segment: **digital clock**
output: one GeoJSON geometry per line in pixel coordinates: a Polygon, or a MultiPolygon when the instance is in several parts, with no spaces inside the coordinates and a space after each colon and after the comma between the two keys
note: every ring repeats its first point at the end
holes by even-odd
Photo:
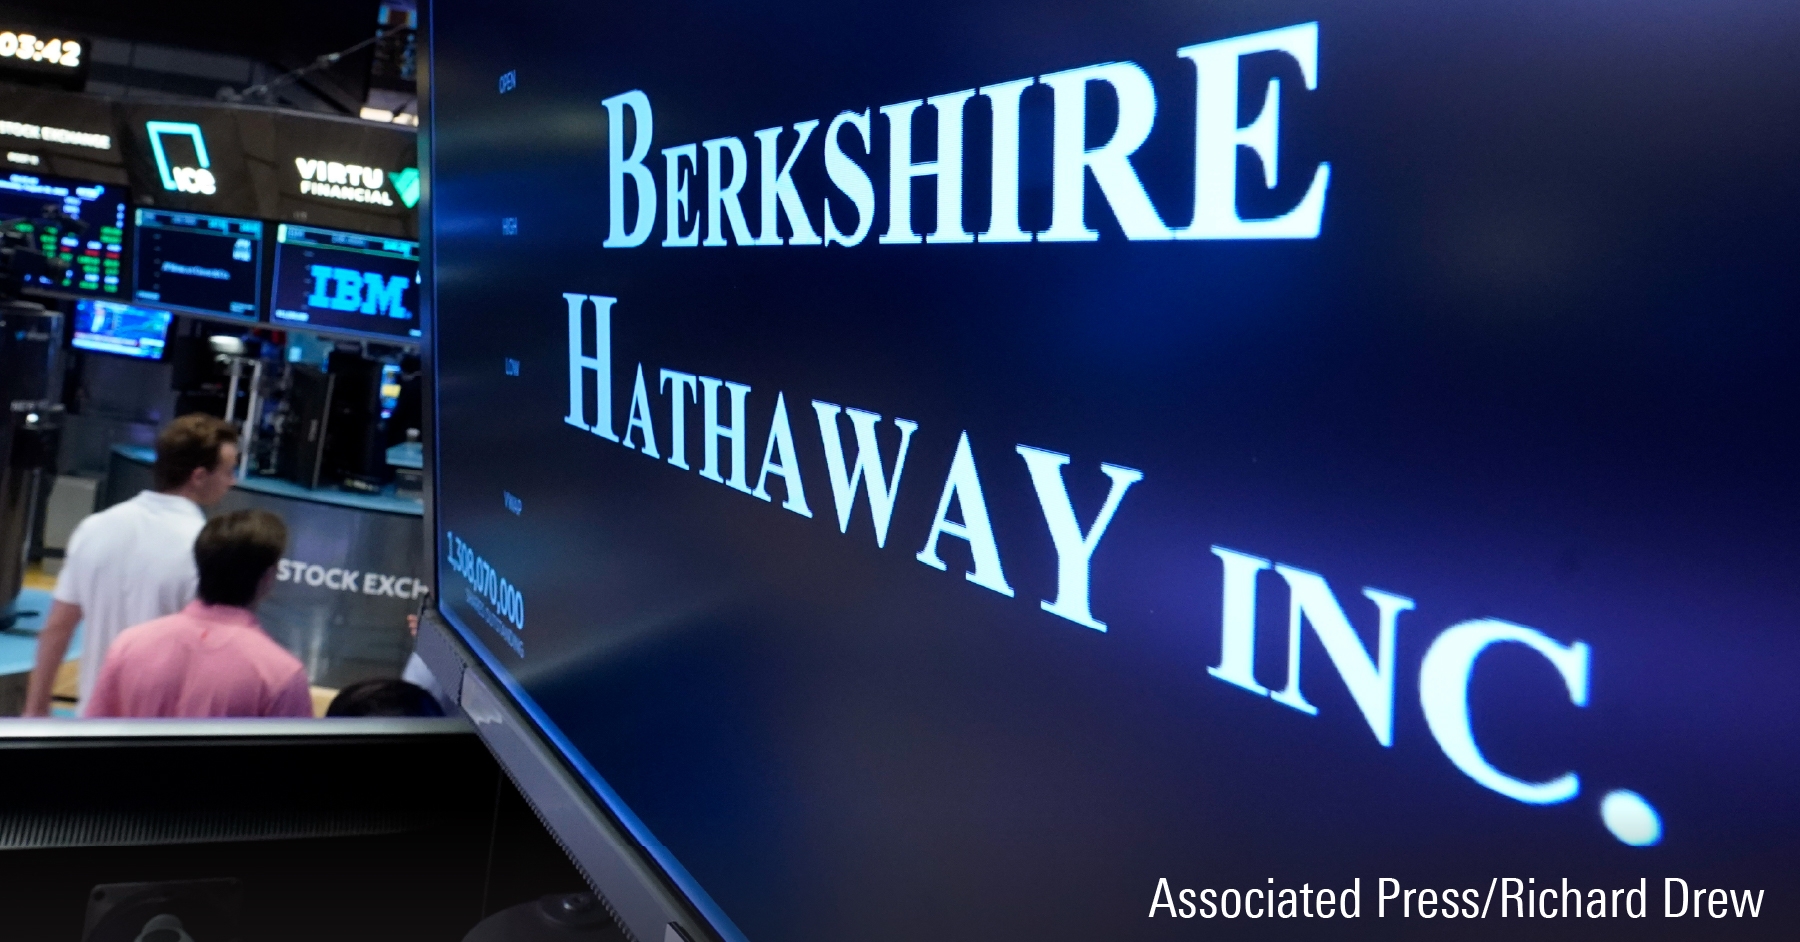
{"type": "Polygon", "coordinates": [[[0,31],[0,60],[12,59],[73,69],[79,68],[82,64],[83,44],[78,39],[42,38],[28,32],[7,31],[0,31]]]}

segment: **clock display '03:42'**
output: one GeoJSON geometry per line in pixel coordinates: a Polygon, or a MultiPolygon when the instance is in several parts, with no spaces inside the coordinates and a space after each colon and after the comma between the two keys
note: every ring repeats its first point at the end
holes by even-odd
{"type": "Polygon", "coordinates": [[[82,45],[79,41],[55,38],[43,39],[30,33],[7,31],[0,31],[0,59],[15,59],[33,62],[38,62],[70,68],[81,66],[82,45]]]}

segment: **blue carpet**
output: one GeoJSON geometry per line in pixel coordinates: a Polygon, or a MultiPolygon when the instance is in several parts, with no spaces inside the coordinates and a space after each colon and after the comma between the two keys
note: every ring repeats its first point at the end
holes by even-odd
{"type": "MultiPolygon", "coordinates": [[[[16,611],[33,614],[22,616],[11,629],[0,633],[0,675],[30,672],[35,659],[37,641],[36,635],[49,613],[53,600],[50,592],[38,589],[23,589],[14,606],[16,611]]],[[[65,660],[72,660],[79,656],[81,645],[81,630],[79,626],[72,639],[65,660]]]]}

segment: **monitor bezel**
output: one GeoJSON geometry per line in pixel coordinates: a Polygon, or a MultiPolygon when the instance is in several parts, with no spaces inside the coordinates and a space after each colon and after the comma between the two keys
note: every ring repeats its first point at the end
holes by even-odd
{"type": "MultiPolygon", "coordinates": [[[[424,242],[370,233],[291,222],[275,222],[276,230],[263,321],[270,329],[288,331],[305,331],[324,336],[385,343],[405,348],[419,348],[424,345],[427,332],[425,327],[424,242]],[[417,274],[420,300],[416,320],[419,336],[405,336],[304,322],[291,322],[277,318],[275,293],[278,289],[281,268],[282,230],[290,226],[313,231],[389,241],[412,242],[418,249],[417,274]]],[[[425,224],[421,215],[421,236],[425,224]]],[[[421,214],[424,201],[421,197],[421,214]]]]}
{"type": "Polygon", "coordinates": [[[178,312],[164,307],[115,301],[108,299],[83,296],[75,299],[75,309],[70,319],[69,343],[72,348],[87,353],[95,353],[130,360],[149,362],[164,362],[167,357],[167,341],[178,312]],[[80,339],[83,332],[76,325],[81,314],[81,305],[93,303],[118,304],[125,307],[133,307],[168,314],[170,319],[163,329],[164,345],[155,356],[144,356],[83,344],[80,339]]]}
{"type": "Polygon", "coordinates": [[[133,306],[152,307],[184,315],[238,324],[256,324],[266,322],[272,298],[265,283],[269,267],[264,251],[267,242],[266,228],[273,223],[263,219],[167,209],[151,206],[131,206],[132,212],[128,214],[131,225],[131,302],[133,306]],[[143,228],[139,223],[139,213],[167,213],[238,222],[255,222],[265,227],[265,234],[258,239],[258,256],[255,263],[257,283],[255,291],[257,310],[250,314],[232,313],[136,297],[137,288],[136,269],[142,258],[138,243],[143,228]]]}
{"type": "MultiPolygon", "coordinates": [[[[128,302],[134,300],[135,253],[134,234],[135,215],[133,211],[138,207],[133,201],[131,187],[127,184],[56,174],[30,173],[9,168],[5,172],[8,176],[19,175],[50,178],[56,181],[115,188],[119,191],[122,204],[127,209],[121,240],[121,277],[120,292],[115,295],[57,286],[27,285],[22,289],[28,296],[78,300],[87,299],[128,302]]],[[[0,220],[6,219],[5,214],[0,214],[0,220]]]]}
{"type": "Polygon", "coordinates": [[[424,537],[434,586],[419,630],[417,651],[447,692],[452,692],[487,747],[617,920],[635,938],[649,942],[741,942],[742,937],[716,907],[701,906],[631,833],[620,816],[630,810],[611,806],[537,725],[530,722],[514,695],[470,643],[468,634],[447,616],[441,598],[443,554],[439,545],[436,477],[438,466],[437,356],[434,180],[435,150],[431,133],[435,118],[434,43],[435,16],[428,4],[420,7],[418,32],[425,50],[418,60],[421,194],[419,212],[421,403],[423,427],[430,430],[423,476],[424,537]]]}

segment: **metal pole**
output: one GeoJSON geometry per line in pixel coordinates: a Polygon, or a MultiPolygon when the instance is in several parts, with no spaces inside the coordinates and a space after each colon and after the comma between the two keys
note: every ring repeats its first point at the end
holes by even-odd
{"type": "Polygon", "coordinates": [[[42,482],[42,469],[34,467],[31,471],[27,484],[28,489],[25,507],[23,544],[20,551],[21,566],[29,567],[30,555],[38,509],[38,495],[42,482]]]}
{"type": "Polygon", "coordinates": [[[230,376],[227,394],[226,411],[223,419],[228,422],[234,421],[236,413],[236,398],[241,371],[241,359],[233,356],[230,360],[230,376]]]}
{"type": "Polygon", "coordinates": [[[263,370],[263,364],[260,359],[252,362],[252,371],[246,408],[246,419],[241,434],[238,474],[240,479],[248,475],[248,469],[252,450],[256,440],[257,429],[260,419],[260,388],[263,370]]]}

